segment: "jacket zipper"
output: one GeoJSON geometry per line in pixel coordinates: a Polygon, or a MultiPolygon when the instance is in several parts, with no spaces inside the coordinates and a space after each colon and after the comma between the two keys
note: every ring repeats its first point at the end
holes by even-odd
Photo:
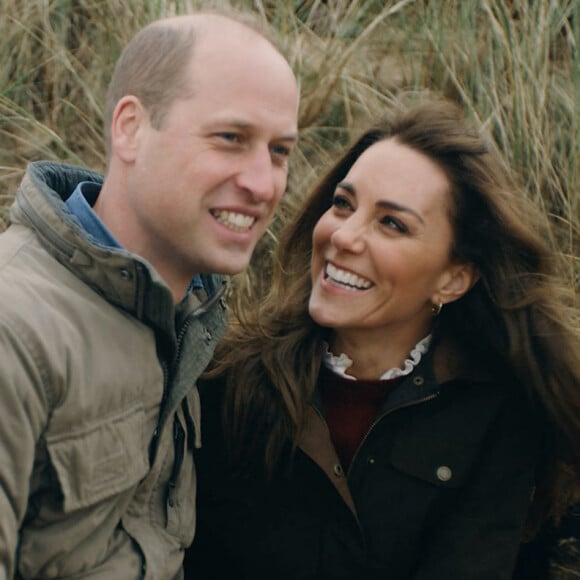
{"type": "MultiPolygon", "coordinates": [[[[160,408],[160,418],[163,411],[170,382],[169,373],[173,375],[181,356],[183,340],[192,321],[208,311],[221,297],[225,290],[225,286],[223,285],[214,295],[192,311],[188,315],[182,324],[176,339],[176,353],[170,370],[167,369],[167,364],[163,364],[164,376],[164,386],[162,400],[160,408]]],[[[174,507],[175,501],[175,490],[183,462],[185,453],[185,433],[176,413],[174,413],[173,424],[174,461],[170,478],[167,484],[166,500],[169,507],[174,507]]],[[[159,435],[159,426],[157,426],[154,433],[154,439],[156,443],[159,435]]]]}
{"type": "Polygon", "coordinates": [[[167,487],[167,502],[170,507],[174,507],[175,499],[175,490],[177,485],[177,481],[183,461],[184,455],[184,446],[185,436],[183,428],[176,414],[175,413],[173,424],[174,454],[174,462],[171,475],[167,487]]]}
{"type": "MultiPolygon", "coordinates": [[[[347,482],[355,461],[361,449],[372,431],[381,420],[395,411],[405,408],[421,404],[438,397],[439,393],[437,392],[432,394],[410,402],[396,406],[383,413],[376,418],[366,432],[353,456],[350,466],[346,474],[347,482]]],[[[316,405],[312,405],[315,411],[326,426],[330,437],[330,431],[326,419],[316,405]]],[[[359,520],[357,514],[353,514],[360,532],[363,543],[365,543],[363,530],[359,520]]]]}
{"type": "Polygon", "coordinates": [[[182,324],[176,339],[176,353],[172,367],[172,371],[177,365],[181,355],[183,340],[189,326],[194,319],[199,317],[204,314],[221,298],[225,291],[225,286],[223,283],[221,287],[215,293],[215,294],[188,314],[182,324]]]}
{"type": "MultiPolygon", "coordinates": [[[[171,369],[165,360],[160,361],[163,373],[163,391],[160,406],[159,420],[163,411],[168,394],[170,380],[181,356],[183,341],[188,328],[193,320],[206,312],[221,298],[225,291],[225,287],[223,284],[220,289],[216,291],[214,295],[187,315],[180,329],[176,338],[176,352],[171,369]]],[[[150,462],[152,463],[156,454],[157,442],[159,435],[159,422],[153,433],[150,445],[150,462]]]]}

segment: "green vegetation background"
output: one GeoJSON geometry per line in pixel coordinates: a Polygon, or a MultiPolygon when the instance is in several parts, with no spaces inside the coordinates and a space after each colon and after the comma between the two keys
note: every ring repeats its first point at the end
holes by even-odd
{"type": "MultiPolygon", "coordinates": [[[[103,126],[104,96],[112,68],[120,50],[138,28],[159,17],[207,7],[236,7],[256,12],[271,25],[301,82],[300,145],[293,160],[289,188],[275,223],[259,248],[247,277],[257,289],[267,283],[267,257],[284,216],[346,143],[372,120],[402,102],[409,102],[426,93],[442,94],[460,103],[471,116],[480,122],[522,185],[523,192],[542,208],[553,232],[552,242],[562,258],[563,269],[577,298],[580,287],[580,126],[577,115],[580,110],[580,2],[576,0],[221,0],[0,0],[0,230],[7,225],[8,208],[27,162],[39,159],[57,159],[105,170],[103,126]]],[[[567,557],[554,566],[554,578],[580,578],[580,560],[568,551],[567,557]]]]}

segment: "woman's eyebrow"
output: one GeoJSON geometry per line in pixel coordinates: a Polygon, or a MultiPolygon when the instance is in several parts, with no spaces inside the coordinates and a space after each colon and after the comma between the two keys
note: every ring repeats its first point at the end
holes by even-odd
{"type": "Polygon", "coordinates": [[[351,183],[344,181],[339,183],[338,183],[336,187],[342,189],[343,189],[352,195],[356,197],[356,191],[355,187],[351,183]]]}
{"type": "MultiPolygon", "coordinates": [[[[389,200],[379,200],[376,205],[382,208],[387,209],[408,213],[416,217],[420,222],[424,224],[424,221],[420,214],[411,208],[389,200]]],[[[344,190],[356,198],[356,188],[352,183],[343,181],[343,182],[338,183],[336,187],[344,190]]]]}

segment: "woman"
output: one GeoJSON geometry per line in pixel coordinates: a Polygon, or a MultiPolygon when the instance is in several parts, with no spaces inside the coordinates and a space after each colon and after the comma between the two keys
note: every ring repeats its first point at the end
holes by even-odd
{"type": "Polygon", "coordinates": [[[530,527],[559,510],[561,459],[577,456],[580,411],[578,339],[554,274],[554,265],[539,228],[483,138],[468,126],[456,108],[448,103],[426,103],[368,130],[324,177],[282,236],[275,261],[271,291],[260,303],[238,302],[236,323],[221,346],[209,381],[202,387],[203,445],[196,459],[199,482],[197,539],[186,557],[186,575],[191,578],[452,580],[510,578],[527,517],[530,527]]]}

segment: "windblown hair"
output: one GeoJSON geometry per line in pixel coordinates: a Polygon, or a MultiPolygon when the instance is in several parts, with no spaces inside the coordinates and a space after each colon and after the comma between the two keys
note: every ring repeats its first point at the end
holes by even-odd
{"type": "Polygon", "coordinates": [[[194,19],[196,15],[227,19],[243,26],[267,40],[276,50],[281,51],[265,25],[248,13],[239,12],[232,10],[214,10],[155,21],[138,32],[123,50],[114,70],[108,89],[106,100],[105,135],[108,149],[110,148],[110,128],[115,107],[121,98],[127,95],[137,96],[150,116],[152,126],[158,129],[162,126],[165,116],[173,102],[180,98],[186,98],[193,94],[194,89],[186,72],[193,56],[194,45],[203,25],[194,19]]]}
{"type": "Polygon", "coordinates": [[[564,506],[558,505],[557,464],[578,460],[580,436],[580,336],[572,293],[568,292],[554,252],[549,248],[546,221],[515,184],[485,138],[467,122],[460,110],[446,101],[433,101],[402,112],[366,131],[324,176],[282,233],[275,256],[271,289],[262,300],[236,304],[230,332],[217,351],[212,375],[227,374],[224,426],[238,456],[246,462],[259,455],[268,471],[279,459],[284,449],[296,445],[315,386],[321,358],[321,343],[327,332],[313,321],[307,310],[311,288],[310,265],[313,227],[330,205],[335,188],[366,148],[389,137],[427,156],[445,171],[451,185],[450,219],[455,237],[450,258],[461,263],[475,263],[481,278],[463,298],[445,306],[433,331],[435,345],[439,338],[450,337],[486,366],[509,371],[528,391],[547,416],[552,435],[547,450],[542,494],[538,495],[538,519],[561,512],[564,506]]]}

